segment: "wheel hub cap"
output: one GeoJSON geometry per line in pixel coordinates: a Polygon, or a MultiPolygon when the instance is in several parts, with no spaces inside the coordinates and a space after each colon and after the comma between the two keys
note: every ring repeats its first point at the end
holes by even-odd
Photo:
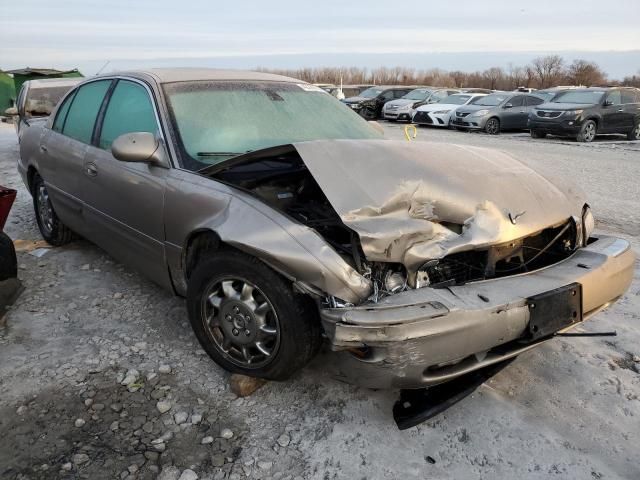
{"type": "Polygon", "coordinates": [[[272,360],[279,346],[280,340],[279,322],[273,306],[260,289],[246,280],[237,278],[226,278],[211,283],[203,297],[203,324],[208,335],[218,350],[229,360],[242,367],[257,368],[265,365],[272,360]]]}

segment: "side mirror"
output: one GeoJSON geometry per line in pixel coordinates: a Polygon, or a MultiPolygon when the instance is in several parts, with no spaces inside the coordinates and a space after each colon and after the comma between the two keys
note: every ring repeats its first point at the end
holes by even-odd
{"type": "Polygon", "coordinates": [[[506,109],[514,108],[512,107],[514,106],[510,103],[506,103],[508,104],[505,104],[503,108],[506,109]]]}
{"type": "Polygon", "coordinates": [[[147,163],[155,165],[164,168],[169,168],[169,163],[164,145],[154,134],[146,132],[134,132],[121,135],[114,140],[111,146],[112,155],[117,159],[124,162],[147,163]]]}
{"type": "Polygon", "coordinates": [[[384,135],[384,129],[381,124],[374,120],[370,120],[369,122],[368,120],[369,125],[375,129],[377,131],[383,135],[384,135]]]}
{"type": "Polygon", "coordinates": [[[606,107],[613,105],[613,101],[611,100],[605,100],[604,104],[602,104],[606,107]]]}
{"type": "Polygon", "coordinates": [[[5,110],[5,114],[8,116],[17,116],[18,114],[18,109],[15,107],[10,107],[5,110]]]}

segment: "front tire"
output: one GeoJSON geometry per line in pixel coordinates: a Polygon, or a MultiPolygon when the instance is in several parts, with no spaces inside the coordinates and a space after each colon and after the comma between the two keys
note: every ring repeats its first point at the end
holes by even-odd
{"type": "Polygon", "coordinates": [[[36,173],[33,182],[33,202],[37,224],[43,238],[50,244],[54,246],[61,246],[72,241],[74,236],[72,231],[60,220],[56,213],[50,200],[47,188],[42,178],[36,173]]]}
{"type": "Polygon", "coordinates": [[[596,123],[592,120],[586,120],[582,126],[576,138],[577,142],[583,142],[588,143],[592,142],[595,138],[597,134],[597,127],[596,123]]]}
{"type": "Polygon", "coordinates": [[[538,131],[539,130],[530,130],[530,135],[532,138],[541,139],[539,138],[544,138],[548,135],[546,133],[538,131]]]}
{"type": "Polygon", "coordinates": [[[485,125],[485,132],[488,134],[492,135],[496,135],[500,133],[500,122],[497,117],[493,117],[489,119],[485,125]]]}
{"type": "Polygon", "coordinates": [[[632,130],[627,134],[627,139],[631,141],[635,141],[640,140],[640,121],[637,121],[634,126],[632,130]]]}
{"type": "Polygon", "coordinates": [[[294,292],[290,284],[261,261],[236,250],[224,250],[211,253],[199,261],[188,281],[187,300],[189,319],[196,336],[204,349],[216,363],[228,371],[273,380],[285,380],[306,365],[317,352],[321,344],[321,332],[316,306],[309,297],[294,292]]]}

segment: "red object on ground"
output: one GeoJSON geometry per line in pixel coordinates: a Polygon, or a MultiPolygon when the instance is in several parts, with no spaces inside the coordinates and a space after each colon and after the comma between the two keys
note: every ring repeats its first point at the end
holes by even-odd
{"type": "Polygon", "coordinates": [[[0,231],[4,230],[3,229],[9,214],[9,212],[16,197],[17,191],[15,190],[0,186],[0,231]]]}

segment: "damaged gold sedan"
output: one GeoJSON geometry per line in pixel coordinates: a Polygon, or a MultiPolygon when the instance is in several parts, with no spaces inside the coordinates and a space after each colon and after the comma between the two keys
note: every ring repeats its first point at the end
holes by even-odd
{"type": "Polygon", "coordinates": [[[203,347],[217,363],[230,371],[277,380],[287,378],[307,363],[325,340],[333,351],[337,377],[368,387],[412,389],[436,385],[508,360],[587,319],[619,298],[631,283],[634,257],[627,241],[593,234],[594,216],[580,192],[547,179],[506,154],[487,149],[422,142],[405,143],[382,139],[377,130],[327,93],[297,80],[268,74],[209,70],[161,70],[118,73],[92,78],[71,91],[45,125],[26,130],[21,145],[20,171],[33,197],[38,224],[45,239],[57,245],[70,240],[75,231],[186,299],[190,321],[203,347]]]}

